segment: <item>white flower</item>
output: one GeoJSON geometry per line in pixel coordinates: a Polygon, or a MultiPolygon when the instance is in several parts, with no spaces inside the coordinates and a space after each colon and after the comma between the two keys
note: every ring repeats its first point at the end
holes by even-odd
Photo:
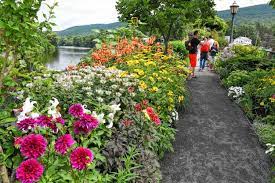
{"type": "Polygon", "coordinates": [[[174,121],[178,121],[179,120],[179,116],[177,111],[173,111],[175,112],[172,112],[172,118],[174,121]]]}
{"type": "Polygon", "coordinates": [[[48,114],[52,116],[54,120],[55,119],[61,117],[61,115],[57,109],[58,104],[59,106],[59,101],[55,98],[52,99],[54,100],[50,100],[49,103],[51,104],[48,108],[48,114]]]}
{"type": "Polygon", "coordinates": [[[242,87],[232,87],[234,86],[230,87],[228,92],[228,96],[231,96],[235,99],[237,99],[241,97],[245,92],[244,92],[242,87]]]}
{"type": "Polygon", "coordinates": [[[26,85],[27,88],[32,88],[33,87],[33,83],[29,83],[27,84],[26,85]]]}
{"type": "Polygon", "coordinates": [[[91,114],[91,111],[86,108],[87,106],[86,105],[82,105],[82,106],[84,113],[91,114]]]}
{"type": "Polygon", "coordinates": [[[96,93],[100,95],[103,95],[104,93],[104,91],[100,89],[101,90],[96,90],[96,93]]]}
{"type": "Polygon", "coordinates": [[[103,102],[105,100],[103,98],[99,97],[97,97],[97,101],[99,102],[103,102]]]}
{"type": "Polygon", "coordinates": [[[23,104],[23,108],[22,106],[23,109],[22,114],[30,113],[33,109],[34,108],[34,104],[38,103],[35,101],[33,101],[31,102],[29,97],[28,97],[23,104]]]}
{"type": "Polygon", "coordinates": [[[116,113],[116,112],[121,110],[120,105],[122,104],[114,104],[110,106],[109,106],[112,113],[116,113]]]}
{"type": "Polygon", "coordinates": [[[38,113],[31,113],[30,117],[31,115],[31,118],[37,118],[41,115],[38,113]]]}
{"type": "Polygon", "coordinates": [[[100,80],[101,85],[102,84],[104,84],[108,81],[104,80],[100,80]]]}
{"type": "Polygon", "coordinates": [[[117,92],[116,95],[117,97],[121,97],[123,95],[121,93],[117,92]]]}
{"type": "Polygon", "coordinates": [[[108,119],[109,123],[109,125],[105,126],[110,129],[111,128],[113,127],[114,113],[110,113],[108,116],[109,121],[108,119]]]}
{"type": "Polygon", "coordinates": [[[111,95],[112,92],[110,91],[105,91],[106,96],[107,95],[111,95]]]}
{"type": "Polygon", "coordinates": [[[105,122],[106,124],[106,120],[104,118],[104,113],[98,114],[94,111],[92,112],[92,116],[93,116],[97,119],[98,119],[99,122],[104,124],[105,122]]]}
{"type": "Polygon", "coordinates": [[[275,144],[271,144],[270,143],[266,144],[268,148],[269,149],[264,152],[267,154],[272,154],[275,150],[275,144]]]}

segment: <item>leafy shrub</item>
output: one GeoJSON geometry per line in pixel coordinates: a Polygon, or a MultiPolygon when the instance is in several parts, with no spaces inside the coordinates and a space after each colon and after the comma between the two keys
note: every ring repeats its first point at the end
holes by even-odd
{"type": "Polygon", "coordinates": [[[188,50],[186,50],[185,45],[183,42],[184,41],[177,40],[179,41],[172,41],[168,44],[172,45],[173,49],[174,52],[180,55],[181,58],[185,58],[188,54],[188,50]]]}
{"type": "Polygon", "coordinates": [[[220,61],[217,65],[218,69],[219,67],[218,71],[222,79],[228,77],[232,71],[241,70],[245,70],[249,72],[252,71],[259,69],[268,70],[270,70],[275,67],[275,60],[271,60],[267,58],[258,58],[254,56],[250,55],[246,56],[239,56],[231,58],[225,61],[220,61]]]}
{"type": "Polygon", "coordinates": [[[234,45],[232,49],[236,56],[245,57],[249,55],[254,56],[256,58],[265,58],[266,56],[266,52],[258,47],[254,46],[246,45],[234,45]]]}
{"type": "Polygon", "coordinates": [[[227,78],[223,79],[223,84],[227,87],[235,86],[239,86],[241,87],[248,83],[250,78],[249,75],[250,74],[246,71],[242,71],[239,70],[231,72],[229,76],[227,78]]]}

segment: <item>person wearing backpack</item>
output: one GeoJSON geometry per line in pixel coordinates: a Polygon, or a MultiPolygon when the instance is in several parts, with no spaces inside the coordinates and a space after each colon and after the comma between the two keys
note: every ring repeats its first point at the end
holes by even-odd
{"type": "Polygon", "coordinates": [[[208,60],[208,56],[210,49],[210,44],[207,37],[205,37],[203,43],[202,41],[200,51],[201,51],[200,60],[200,67],[199,71],[203,71],[205,67],[206,61],[208,60]]]}
{"type": "Polygon", "coordinates": [[[189,40],[184,44],[186,44],[186,48],[189,52],[189,56],[191,71],[192,72],[191,77],[193,78],[197,77],[195,75],[195,69],[197,61],[197,59],[198,45],[200,44],[200,40],[198,39],[199,35],[199,32],[197,31],[195,31],[193,35],[193,38],[189,40]]]}

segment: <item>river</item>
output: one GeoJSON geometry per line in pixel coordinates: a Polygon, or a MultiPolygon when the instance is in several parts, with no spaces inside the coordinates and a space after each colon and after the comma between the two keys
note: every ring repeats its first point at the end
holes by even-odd
{"type": "Polygon", "coordinates": [[[75,65],[79,63],[81,58],[85,56],[90,50],[91,48],[73,47],[64,46],[60,46],[59,48],[58,46],[58,50],[57,54],[50,59],[49,60],[46,64],[47,68],[55,70],[63,70],[69,65],[75,65]]]}

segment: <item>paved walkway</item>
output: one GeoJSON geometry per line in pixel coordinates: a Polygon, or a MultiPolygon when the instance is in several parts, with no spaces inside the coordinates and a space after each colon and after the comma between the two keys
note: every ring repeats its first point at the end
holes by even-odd
{"type": "Polygon", "coordinates": [[[162,163],[163,183],[268,183],[270,176],[270,161],[260,144],[257,137],[251,127],[248,120],[238,106],[230,101],[224,88],[220,86],[218,77],[214,74],[205,71],[204,73],[200,73],[197,78],[187,82],[191,93],[191,100],[186,112],[180,115],[180,121],[177,122],[177,133],[174,145],[175,153],[167,153],[162,163]]]}

